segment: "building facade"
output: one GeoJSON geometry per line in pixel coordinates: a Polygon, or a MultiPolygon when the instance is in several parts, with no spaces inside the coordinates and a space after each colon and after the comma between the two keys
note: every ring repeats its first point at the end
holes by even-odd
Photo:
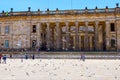
{"type": "Polygon", "coordinates": [[[120,49],[120,9],[118,5],[117,3],[115,8],[108,8],[106,5],[106,8],[102,9],[98,9],[97,7],[94,9],[87,9],[87,6],[85,9],[79,10],[59,10],[57,9],[51,12],[48,8],[46,11],[40,11],[38,8],[38,11],[31,11],[30,7],[29,6],[28,11],[18,12],[14,12],[12,7],[10,12],[4,12],[3,10],[1,14],[0,12],[0,49],[34,49],[38,48],[41,50],[68,50],[75,51],[73,50],[86,51],[119,51],[120,49]]]}

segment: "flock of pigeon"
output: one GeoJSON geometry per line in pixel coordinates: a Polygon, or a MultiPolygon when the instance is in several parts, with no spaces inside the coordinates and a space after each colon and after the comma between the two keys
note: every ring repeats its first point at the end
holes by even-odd
{"type": "Polygon", "coordinates": [[[120,60],[94,60],[91,59],[83,61],[79,59],[33,59],[23,59],[21,62],[21,59],[7,59],[7,60],[6,64],[2,63],[0,65],[0,80],[120,80],[120,60]]]}

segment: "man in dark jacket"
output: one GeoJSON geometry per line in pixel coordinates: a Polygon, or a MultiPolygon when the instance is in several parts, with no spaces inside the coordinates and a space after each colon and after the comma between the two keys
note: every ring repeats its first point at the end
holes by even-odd
{"type": "Polygon", "coordinates": [[[33,53],[32,57],[33,61],[35,59],[35,55],[33,53]]]}
{"type": "Polygon", "coordinates": [[[6,63],[6,57],[7,59],[6,55],[3,55],[3,63],[7,64],[6,63]]]}

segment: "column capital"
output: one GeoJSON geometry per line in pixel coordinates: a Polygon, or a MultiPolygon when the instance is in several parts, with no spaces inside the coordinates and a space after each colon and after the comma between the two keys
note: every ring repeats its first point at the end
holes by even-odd
{"type": "Polygon", "coordinates": [[[111,22],[107,20],[105,23],[106,25],[107,28],[108,26],[110,23],[111,22]]]}
{"type": "Polygon", "coordinates": [[[43,23],[39,22],[40,25],[43,23]]]}
{"type": "Polygon", "coordinates": [[[60,23],[58,22],[54,23],[57,25],[55,26],[59,26],[60,23]]]}
{"type": "Polygon", "coordinates": [[[96,19],[95,24],[99,24],[99,21],[97,20],[96,19]]]}
{"type": "Polygon", "coordinates": [[[50,24],[49,22],[46,23],[48,27],[50,24]]]}
{"type": "Polygon", "coordinates": [[[77,22],[76,20],[75,25],[78,26],[78,21],[77,22]]]}
{"type": "Polygon", "coordinates": [[[85,25],[88,25],[89,23],[89,21],[85,21],[85,25]]]}
{"type": "Polygon", "coordinates": [[[108,20],[104,21],[107,23],[110,23],[110,21],[108,20]]]}
{"type": "Polygon", "coordinates": [[[67,25],[68,27],[69,22],[68,21],[64,23],[67,25]]]}

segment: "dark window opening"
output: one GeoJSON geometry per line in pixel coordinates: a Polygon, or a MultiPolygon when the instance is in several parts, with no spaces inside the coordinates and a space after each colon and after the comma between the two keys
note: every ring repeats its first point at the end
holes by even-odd
{"type": "Polygon", "coordinates": [[[2,46],[4,46],[3,42],[1,45],[2,46]]]}
{"type": "Polygon", "coordinates": [[[46,38],[46,34],[44,34],[44,38],[46,38]]]}
{"type": "Polygon", "coordinates": [[[111,23],[110,27],[112,32],[115,31],[115,24],[113,23],[111,23]]]}
{"type": "Polygon", "coordinates": [[[32,40],[32,48],[35,48],[36,46],[36,40],[32,40]]]}
{"type": "Polygon", "coordinates": [[[111,39],[111,47],[115,47],[115,40],[113,39],[111,39]]]}
{"type": "Polygon", "coordinates": [[[81,36],[81,49],[83,52],[84,48],[84,36],[81,36]]]}
{"type": "Polygon", "coordinates": [[[9,40],[5,40],[5,48],[9,48],[9,40]]]}
{"type": "Polygon", "coordinates": [[[43,37],[43,34],[41,32],[41,37],[43,37]]]}
{"type": "Polygon", "coordinates": [[[9,31],[9,26],[6,26],[5,29],[5,33],[7,33],[8,35],[9,31]]]}
{"type": "Polygon", "coordinates": [[[36,33],[36,25],[33,25],[33,33],[36,33]]]}

